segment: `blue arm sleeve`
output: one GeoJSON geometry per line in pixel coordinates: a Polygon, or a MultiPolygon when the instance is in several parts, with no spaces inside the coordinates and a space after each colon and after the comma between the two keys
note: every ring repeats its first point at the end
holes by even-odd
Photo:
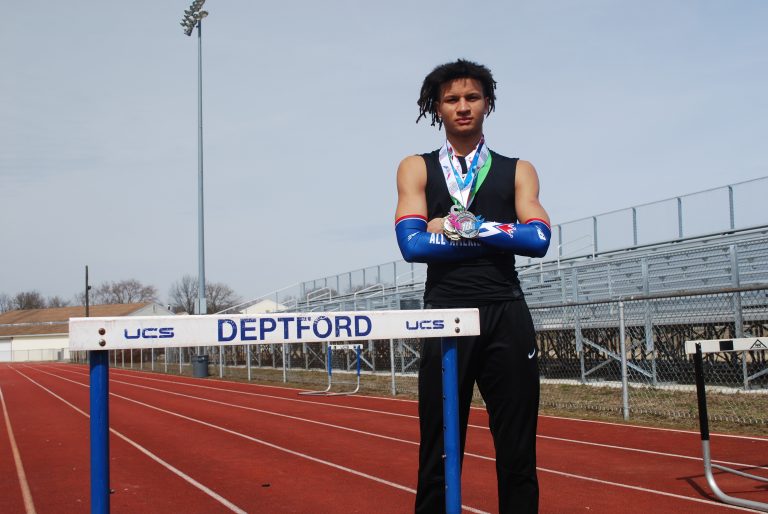
{"type": "Polygon", "coordinates": [[[475,240],[451,241],[442,234],[426,233],[427,223],[425,219],[415,216],[406,216],[396,221],[395,230],[400,250],[405,261],[410,262],[430,263],[463,261],[497,253],[498,251],[489,246],[484,245],[475,240]]]}
{"type": "Polygon", "coordinates": [[[531,257],[543,257],[547,252],[550,243],[551,231],[548,225],[540,220],[532,220],[527,223],[510,223],[486,222],[481,225],[478,237],[481,242],[487,245],[510,251],[516,254],[531,257]]]}

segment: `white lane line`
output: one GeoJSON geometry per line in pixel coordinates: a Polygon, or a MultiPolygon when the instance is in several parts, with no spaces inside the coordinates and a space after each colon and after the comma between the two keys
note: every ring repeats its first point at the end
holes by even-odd
{"type": "MultiPolygon", "coordinates": [[[[150,381],[154,381],[222,392],[231,392],[245,395],[293,402],[327,406],[385,415],[390,415],[418,420],[418,416],[343,405],[292,398],[230,389],[155,378],[137,377],[131,373],[116,374],[116,375],[150,381]]],[[[641,453],[702,462],[702,457],[685,455],[621,446],[549,436],[537,434],[537,438],[561,441],[576,444],[614,449],[624,451],[641,453]]],[[[751,464],[716,459],[711,462],[727,466],[735,466],[768,471],[768,467],[751,464]]],[[[468,427],[489,431],[488,426],[476,425],[469,423],[468,427]]],[[[80,372],[69,371],[79,375],[86,375],[80,372]]],[[[136,387],[144,387],[137,384],[136,387]]],[[[625,426],[618,423],[617,426],[625,426]]],[[[343,427],[335,427],[343,429],[343,427]]]]}
{"type": "MultiPolygon", "coordinates": [[[[115,380],[115,382],[144,389],[201,400],[223,405],[227,405],[248,410],[253,410],[264,413],[310,423],[314,423],[343,430],[344,430],[412,445],[418,445],[418,442],[405,440],[331,424],[259,409],[251,408],[234,404],[178,393],[122,381],[115,380]]],[[[654,494],[702,503],[719,507],[750,511],[749,509],[744,509],[709,500],[686,496],[659,490],[651,489],[633,485],[609,481],[591,477],[564,472],[541,467],[536,468],[540,471],[566,477],[576,479],[597,483],[654,494]]],[[[586,443],[579,441],[568,441],[581,444],[589,444],[597,446],[603,446],[623,450],[638,451],[666,456],[672,456],[695,460],[702,460],[697,458],[641,450],[629,449],[593,443],[586,443]]],[[[483,455],[476,454],[469,452],[465,452],[465,456],[493,462],[495,462],[495,458],[483,455]]],[[[80,383],[55,375],[51,375],[61,379],[78,384],[80,383]]],[[[124,398],[137,403],[142,403],[137,401],[124,398]]],[[[228,431],[228,429],[222,429],[228,431]]]]}
{"type": "MultiPolygon", "coordinates": [[[[607,444],[584,441],[577,440],[552,436],[537,435],[537,438],[552,440],[569,443],[613,449],[623,451],[628,451],[665,457],[669,457],[701,462],[704,460],[700,457],[690,456],[678,454],[635,448],[631,448],[607,444]]],[[[728,461],[716,460],[712,460],[713,463],[718,463],[723,465],[745,467],[754,470],[764,470],[768,471],[768,467],[728,461]]]]}
{"type": "MultiPolygon", "coordinates": [[[[407,440],[352,428],[267,410],[186,394],[137,384],[120,380],[113,379],[114,382],[138,388],[162,393],[221,405],[308,423],[359,434],[407,444],[419,444],[407,440]]],[[[536,435],[539,438],[574,444],[578,444],[622,451],[629,451],[664,457],[676,458],[701,462],[703,458],[636,448],[631,448],[614,445],[543,435],[536,435]]],[[[712,461],[723,465],[744,467],[748,467],[754,470],[768,470],[768,467],[750,465],[742,463],[716,460],[712,461]]],[[[465,452],[465,455],[486,458],[481,456],[465,452]]]]}
{"type": "MultiPolygon", "coordinates": [[[[350,468],[281,446],[214,424],[155,406],[111,392],[111,396],[160,412],[227,433],[288,454],[305,459],[383,484],[401,490],[414,494],[416,490],[406,486],[350,468]]],[[[89,387],[87,385],[43,371],[37,370],[65,381],[84,387],[89,387]]],[[[463,505],[461,509],[478,514],[491,514],[485,511],[463,505]]],[[[66,403],[85,415],[83,412],[62,399],[66,403]]]]}
{"type": "Polygon", "coordinates": [[[537,468],[538,470],[551,473],[562,476],[606,485],[610,485],[623,488],[670,497],[707,504],[713,506],[750,512],[755,512],[754,510],[726,504],[704,499],[685,496],[667,492],[619,483],[588,477],[582,476],[560,471],[543,468],[537,468]]]}
{"type": "MultiPolygon", "coordinates": [[[[110,432],[129,444],[147,456],[187,482],[200,490],[232,511],[241,514],[247,514],[247,512],[209,488],[173,466],[145,448],[114,429],[110,428],[110,432]]],[[[15,371],[31,382],[61,401],[85,417],[90,418],[89,414],[85,412],[30,377],[15,369],[15,371]]],[[[77,384],[85,387],[89,386],[82,384],[77,384]]]]}
{"type": "MultiPolygon", "coordinates": [[[[539,415],[541,417],[559,420],[570,421],[582,423],[599,424],[636,429],[660,431],[678,433],[691,434],[700,436],[700,432],[696,431],[658,427],[653,427],[641,425],[628,425],[614,422],[563,417],[550,415],[539,415]]],[[[768,442],[768,438],[759,436],[752,436],[733,434],[715,433],[711,431],[710,436],[714,436],[726,438],[741,439],[752,441],[768,442]]]]}
{"type": "Polygon", "coordinates": [[[35,509],[33,500],[24,469],[23,465],[13,432],[11,423],[4,398],[2,388],[0,388],[0,402],[2,405],[4,417],[15,465],[18,479],[22,495],[26,513],[29,514],[35,514],[35,509]]]}
{"type": "MultiPolygon", "coordinates": [[[[631,429],[641,429],[700,435],[697,431],[629,424],[597,420],[592,420],[540,414],[539,417],[544,418],[556,419],[568,422],[584,423],[603,424],[631,429]]],[[[730,434],[711,432],[710,435],[714,436],[737,439],[754,440],[768,442],[768,437],[756,436],[748,436],[736,434],[730,434]]],[[[399,402],[417,404],[417,400],[376,396],[377,395],[366,395],[365,398],[373,398],[393,402],[399,402]]],[[[262,384],[254,384],[244,383],[243,385],[254,387],[262,387],[289,390],[299,391],[300,389],[288,387],[262,384]]],[[[131,374],[141,373],[150,375],[152,372],[141,370],[124,370],[126,375],[131,374]]],[[[470,406],[471,410],[486,413],[485,407],[470,406]]],[[[208,380],[224,383],[233,383],[230,381],[213,378],[208,380]]],[[[186,382],[179,382],[173,381],[171,382],[193,385],[186,382]]],[[[486,428],[481,426],[476,428],[486,428]]]]}

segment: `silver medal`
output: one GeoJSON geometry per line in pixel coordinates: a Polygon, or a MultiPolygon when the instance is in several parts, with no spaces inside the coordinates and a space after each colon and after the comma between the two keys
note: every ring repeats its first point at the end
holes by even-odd
{"type": "Polygon", "coordinates": [[[471,239],[478,237],[480,223],[475,215],[469,211],[464,210],[457,215],[457,223],[459,226],[458,233],[462,238],[471,239]]]}

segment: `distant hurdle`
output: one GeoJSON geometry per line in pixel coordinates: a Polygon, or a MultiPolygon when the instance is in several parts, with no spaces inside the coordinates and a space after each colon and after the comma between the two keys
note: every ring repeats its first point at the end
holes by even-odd
{"type": "Polygon", "coordinates": [[[725,494],[717,484],[712,471],[713,468],[729,473],[755,480],[768,483],[768,479],[712,463],[711,459],[710,436],[704,373],[703,366],[703,354],[725,352],[768,351],[768,338],[739,338],[727,340],[700,340],[686,341],[685,346],[686,353],[694,356],[694,362],[700,431],[705,474],[707,482],[716,497],[723,502],[732,505],[768,512],[768,503],[754,501],[725,494]]]}
{"type": "Polygon", "coordinates": [[[442,368],[446,493],[446,513],[457,514],[461,513],[461,484],[456,346],[459,337],[479,335],[480,330],[478,309],[440,309],[436,310],[368,311],[313,313],[282,313],[258,315],[228,315],[100,318],[71,318],[69,324],[69,350],[74,351],[88,351],[90,376],[91,513],[107,514],[110,506],[109,467],[109,363],[108,350],[231,345],[325,342],[329,343],[384,339],[440,338],[442,353],[442,368]]]}
{"type": "Polygon", "coordinates": [[[348,344],[336,345],[328,343],[326,350],[326,365],[328,380],[326,389],[322,391],[304,391],[297,393],[300,395],[323,395],[327,396],[350,395],[356,394],[360,390],[361,358],[362,344],[348,344]],[[353,391],[332,392],[333,362],[332,355],[334,350],[355,350],[356,362],[356,386],[353,391]]]}

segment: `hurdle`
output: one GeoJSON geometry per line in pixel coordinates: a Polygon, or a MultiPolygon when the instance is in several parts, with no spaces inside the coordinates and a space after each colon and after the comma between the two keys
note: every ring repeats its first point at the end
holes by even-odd
{"type": "Polygon", "coordinates": [[[713,474],[713,468],[728,473],[768,483],[768,478],[754,475],[712,463],[711,458],[710,438],[703,364],[703,353],[759,351],[768,350],[768,338],[738,338],[726,340],[693,340],[685,342],[685,349],[686,353],[694,356],[694,364],[698,406],[699,422],[705,475],[708,485],[719,500],[728,504],[768,512],[768,503],[754,501],[725,494],[717,484],[713,474]]]}
{"type": "Polygon", "coordinates": [[[328,381],[326,389],[322,391],[304,391],[297,393],[300,395],[330,396],[351,395],[356,394],[360,388],[361,362],[361,356],[362,344],[353,344],[335,345],[328,343],[326,351],[326,366],[328,381]],[[356,358],[356,385],[355,389],[351,391],[335,392],[331,392],[332,384],[332,350],[355,350],[356,358]]]}
{"type": "Polygon", "coordinates": [[[110,510],[109,463],[109,350],[226,345],[361,341],[374,339],[428,338],[441,340],[446,500],[446,513],[457,514],[461,513],[461,482],[457,364],[457,342],[459,337],[479,335],[480,330],[478,309],[430,309],[423,310],[287,313],[248,315],[145,316],[110,318],[71,318],[69,324],[69,351],[87,351],[89,356],[90,390],[90,455],[91,513],[106,514],[110,510]]]}

